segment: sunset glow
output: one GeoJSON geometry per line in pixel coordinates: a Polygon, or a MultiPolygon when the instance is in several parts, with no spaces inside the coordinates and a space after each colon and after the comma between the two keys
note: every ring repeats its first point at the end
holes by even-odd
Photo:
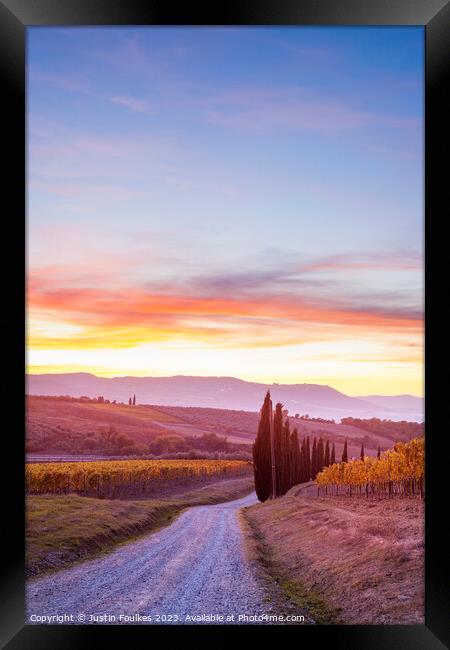
{"type": "Polygon", "coordinates": [[[423,218],[422,159],[423,45],[421,28],[290,28],[142,29],[32,28],[28,30],[28,175],[27,366],[29,372],[90,372],[100,375],[223,375],[264,382],[328,384],[349,394],[423,394],[423,218]]]}

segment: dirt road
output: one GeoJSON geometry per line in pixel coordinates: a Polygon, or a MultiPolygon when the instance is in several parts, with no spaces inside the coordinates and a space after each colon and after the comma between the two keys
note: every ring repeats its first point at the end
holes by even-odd
{"type": "Polygon", "coordinates": [[[159,623],[191,624],[196,623],[247,623],[252,621],[238,621],[239,615],[264,615],[272,612],[244,554],[243,537],[238,520],[238,512],[241,507],[257,503],[254,494],[238,500],[217,505],[191,508],[185,512],[170,526],[119,548],[106,556],[85,562],[54,574],[30,581],[27,588],[27,621],[31,623],[49,623],[55,620],[39,617],[64,616],[74,617],[66,623],[146,624],[159,623]],[[233,614],[235,620],[195,620],[196,616],[220,615],[225,617],[233,614]],[[131,619],[121,619],[119,615],[135,617],[131,619]],[[143,616],[151,617],[142,621],[143,616]]]}

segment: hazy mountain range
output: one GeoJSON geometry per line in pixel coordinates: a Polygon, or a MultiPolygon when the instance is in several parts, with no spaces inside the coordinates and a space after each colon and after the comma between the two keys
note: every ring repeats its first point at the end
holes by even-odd
{"type": "Polygon", "coordinates": [[[314,384],[267,384],[245,381],[231,377],[207,377],[185,376],[161,377],[134,377],[130,376],[110,378],[99,377],[89,373],[65,373],[61,374],[33,374],[26,377],[27,395],[62,395],[95,397],[101,394],[106,399],[128,402],[129,397],[135,394],[138,403],[144,404],[205,407],[258,411],[262,403],[266,390],[270,389],[274,403],[281,401],[291,414],[308,414],[312,417],[332,418],[337,421],[346,416],[366,418],[375,417],[397,420],[424,421],[424,398],[409,395],[387,396],[375,395],[351,397],[329,386],[314,384]]]}

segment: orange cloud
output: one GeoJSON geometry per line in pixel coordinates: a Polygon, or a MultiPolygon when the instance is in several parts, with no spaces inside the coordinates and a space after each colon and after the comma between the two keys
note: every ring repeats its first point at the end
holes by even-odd
{"type": "Polygon", "coordinates": [[[302,341],[306,336],[308,340],[340,335],[345,330],[351,330],[354,334],[368,331],[421,333],[423,325],[422,315],[415,311],[352,304],[348,301],[332,302],[323,298],[312,298],[295,294],[265,295],[242,292],[235,297],[203,295],[183,293],[178,285],[166,286],[164,292],[153,289],[137,288],[129,289],[118,287],[114,289],[82,286],[60,286],[56,275],[53,279],[31,275],[28,284],[28,306],[30,313],[45,314],[47,319],[73,323],[83,328],[82,333],[67,337],[45,335],[30,331],[28,345],[41,348],[72,347],[125,347],[148,341],[158,341],[172,339],[189,339],[205,342],[212,341],[225,345],[238,341],[247,345],[283,345],[302,341]]]}

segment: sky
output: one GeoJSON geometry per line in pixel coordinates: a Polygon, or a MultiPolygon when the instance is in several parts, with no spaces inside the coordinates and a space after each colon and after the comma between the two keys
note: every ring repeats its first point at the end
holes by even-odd
{"type": "Polygon", "coordinates": [[[327,384],[352,395],[423,393],[423,28],[340,27],[90,28],[32,27],[27,32],[27,372],[89,372],[104,376],[222,375],[263,382],[327,384]]]}

